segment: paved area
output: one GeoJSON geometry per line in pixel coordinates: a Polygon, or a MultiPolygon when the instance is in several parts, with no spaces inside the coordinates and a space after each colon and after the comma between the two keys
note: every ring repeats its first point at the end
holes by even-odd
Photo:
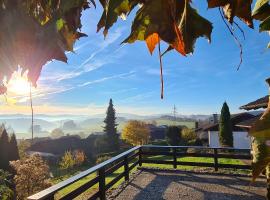
{"type": "Polygon", "coordinates": [[[255,184],[250,184],[250,176],[240,175],[228,175],[203,172],[168,171],[144,170],[138,172],[128,184],[120,186],[119,188],[111,192],[108,199],[121,200],[160,200],[162,199],[175,200],[179,199],[184,200],[265,200],[266,188],[266,183],[264,179],[258,179],[255,184]]]}

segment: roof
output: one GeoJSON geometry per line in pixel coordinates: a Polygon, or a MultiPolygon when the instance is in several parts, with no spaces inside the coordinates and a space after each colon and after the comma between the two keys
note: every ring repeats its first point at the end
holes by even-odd
{"type": "MultiPolygon", "coordinates": [[[[231,116],[231,119],[233,127],[233,131],[242,131],[244,130],[240,127],[235,125],[238,124],[241,122],[254,118],[255,116],[249,113],[238,113],[240,114],[235,114],[231,116]]],[[[219,129],[219,123],[214,123],[216,124],[210,124],[206,126],[205,126],[200,130],[205,131],[218,131],[219,129]]]]}
{"type": "Polygon", "coordinates": [[[269,100],[269,95],[266,96],[261,98],[247,104],[240,107],[240,109],[249,110],[254,110],[262,108],[267,108],[269,100]]]}
{"type": "Polygon", "coordinates": [[[241,122],[235,125],[236,126],[238,127],[250,129],[254,123],[258,120],[259,120],[262,115],[262,114],[256,116],[255,117],[241,122]]]}

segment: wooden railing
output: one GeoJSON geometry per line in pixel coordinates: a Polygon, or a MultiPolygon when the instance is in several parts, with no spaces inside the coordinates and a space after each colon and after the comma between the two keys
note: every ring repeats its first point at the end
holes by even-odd
{"type": "Polygon", "coordinates": [[[234,164],[223,164],[219,163],[219,158],[225,158],[241,160],[251,160],[250,149],[245,149],[223,148],[212,148],[197,146],[153,146],[147,145],[149,146],[142,146],[140,150],[140,155],[142,158],[141,163],[165,164],[172,165],[176,169],[178,165],[187,166],[213,167],[217,172],[219,168],[247,169],[251,169],[251,166],[247,164],[240,164],[242,165],[234,164]],[[213,158],[213,162],[209,163],[210,162],[200,162],[178,161],[177,159],[182,157],[196,157],[209,158],[213,158]],[[161,155],[167,156],[167,160],[154,158],[154,156],[159,156],[161,155]],[[151,155],[152,159],[146,159],[151,155]],[[172,158],[169,161],[168,158],[172,158]]]}
{"type": "Polygon", "coordinates": [[[93,194],[89,199],[95,199],[99,198],[102,200],[106,199],[105,192],[120,180],[123,176],[127,182],[129,179],[130,171],[138,165],[142,166],[143,163],[166,164],[171,165],[176,169],[178,165],[191,166],[213,167],[216,171],[220,168],[251,169],[250,165],[220,164],[217,159],[221,158],[242,159],[247,160],[251,158],[249,149],[218,148],[212,148],[193,146],[153,146],[147,145],[143,146],[138,146],[133,148],[91,168],[55,185],[29,197],[28,200],[52,200],[57,192],[86,177],[92,174],[97,173],[96,177],[92,178],[82,185],[59,199],[68,200],[73,199],[92,187],[98,183],[98,191],[93,194]],[[200,157],[213,158],[213,163],[201,162],[183,162],[176,159],[182,157],[200,157]],[[124,171],[118,175],[108,183],[106,183],[106,178],[122,167],[124,167],[124,171]],[[167,160],[158,159],[154,156],[159,156],[161,155],[166,156],[167,160]],[[195,152],[187,151],[192,148],[195,152]],[[168,158],[172,158],[169,161],[168,158]]]}

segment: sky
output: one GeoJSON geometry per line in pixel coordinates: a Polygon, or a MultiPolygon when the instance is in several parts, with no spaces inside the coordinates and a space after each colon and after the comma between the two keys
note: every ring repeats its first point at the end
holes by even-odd
{"type": "MultiPolygon", "coordinates": [[[[201,15],[209,20],[214,25],[211,44],[204,38],[199,38],[196,43],[194,54],[184,57],[175,51],[171,51],[163,57],[164,77],[164,100],[160,99],[160,76],[158,55],[156,50],[151,56],[144,42],[136,42],[132,44],[120,44],[130,34],[130,28],[135,11],[124,21],[120,19],[109,31],[105,41],[102,32],[96,33],[96,26],[102,12],[99,4],[97,9],[92,8],[82,13],[82,32],[86,33],[89,37],[82,38],[75,44],[75,53],[67,52],[68,64],[56,61],[49,62],[44,67],[36,88],[33,89],[33,100],[35,113],[42,114],[63,114],[86,115],[100,114],[105,112],[110,98],[112,98],[117,112],[122,113],[130,113],[142,115],[148,115],[166,113],[172,113],[173,106],[176,105],[178,114],[206,114],[219,113],[224,101],[227,101],[232,113],[241,112],[238,108],[242,105],[268,94],[268,88],[264,80],[270,76],[269,51],[266,47],[270,39],[268,33],[259,33],[257,22],[254,30],[249,28],[239,20],[235,20],[245,32],[245,41],[240,30],[234,29],[243,46],[243,63],[237,72],[237,66],[240,60],[238,47],[222,20],[217,9],[207,9],[207,1],[194,0],[192,6],[198,10],[201,15]]],[[[2,98],[0,109],[0,114],[30,114],[29,99],[28,94],[22,93],[10,86],[7,96],[2,98]]],[[[166,45],[162,44],[162,49],[166,50],[166,45]]],[[[25,87],[22,82],[21,87],[25,87]]]]}

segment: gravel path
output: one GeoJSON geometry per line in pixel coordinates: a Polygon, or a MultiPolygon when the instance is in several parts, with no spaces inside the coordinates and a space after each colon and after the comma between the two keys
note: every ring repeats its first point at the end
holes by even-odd
{"type": "Polygon", "coordinates": [[[266,192],[265,186],[266,184],[264,179],[258,179],[255,184],[250,185],[250,177],[242,175],[230,175],[201,172],[171,171],[142,170],[137,173],[128,184],[120,186],[119,188],[110,192],[107,199],[120,200],[160,200],[162,199],[175,200],[179,199],[184,200],[264,200],[266,192]]]}

